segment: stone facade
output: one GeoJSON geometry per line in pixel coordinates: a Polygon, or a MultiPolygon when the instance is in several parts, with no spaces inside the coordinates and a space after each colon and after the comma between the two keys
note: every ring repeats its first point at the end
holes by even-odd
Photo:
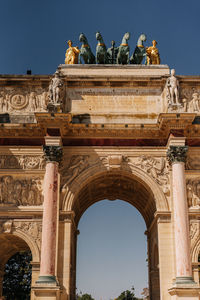
{"type": "Polygon", "coordinates": [[[51,76],[0,76],[0,135],[1,139],[0,152],[0,241],[2,246],[0,250],[0,296],[5,263],[17,251],[30,249],[33,257],[32,263],[33,267],[31,299],[74,300],[76,283],[76,250],[79,219],[87,208],[97,201],[121,199],[130,203],[138,209],[146,222],[148,247],[149,287],[151,300],[185,299],[199,300],[200,214],[200,95],[200,77],[176,76],[177,92],[177,103],[170,93],[171,75],[168,66],[162,65],[145,66],[59,65],[57,75],[51,76]]]}

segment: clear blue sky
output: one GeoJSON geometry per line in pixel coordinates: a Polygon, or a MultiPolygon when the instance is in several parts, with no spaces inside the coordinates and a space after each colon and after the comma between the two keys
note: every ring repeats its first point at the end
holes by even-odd
{"type": "Polygon", "coordinates": [[[146,228],[144,220],[138,211],[131,205],[123,201],[117,200],[113,201],[103,200],[91,206],[83,215],[79,224],[80,235],[78,237],[77,274],[77,289],[83,293],[87,292],[93,295],[96,300],[107,300],[116,298],[123,291],[129,289],[134,285],[137,296],[140,296],[142,289],[148,286],[147,251],[146,235],[144,235],[146,228]]]}
{"type": "Polygon", "coordinates": [[[21,74],[25,73],[27,68],[31,68],[34,73],[46,74],[55,72],[58,64],[63,63],[66,47],[67,49],[66,41],[70,39],[74,42],[74,45],[80,45],[78,38],[81,32],[85,33],[94,53],[96,46],[95,32],[99,30],[102,34],[108,47],[111,40],[115,39],[117,46],[121,41],[123,34],[127,31],[131,32],[130,42],[131,52],[133,52],[138,37],[143,31],[147,36],[146,46],[151,45],[152,38],[157,40],[162,62],[176,69],[178,74],[200,74],[200,61],[199,57],[200,49],[200,20],[199,16],[200,8],[200,0],[150,0],[137,1],[131,0],[72,0],[53,0],[0,0],[0,73],[6,74],[10,73],[21,74]]]}

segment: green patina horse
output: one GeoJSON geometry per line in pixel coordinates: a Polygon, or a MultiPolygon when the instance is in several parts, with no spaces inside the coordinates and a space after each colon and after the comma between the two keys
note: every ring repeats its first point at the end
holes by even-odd
{"type": "Polygon", "coordinates": [[[81,33],[79,37],[79,41],[82,42],[82,45],[80,49],[79,57],[78,61],[80,65],[81,63],[81,58],[82,58],[85,64],[95,64],[95,57],[92,52],[87,40],[86,36],[82,33],[81,33]]]}
{"type": "Polygon", "coordinates": [[[143,58],[146,57],[146,50],[143,44],[146,40],[146,36],[145,34],[141,34],[138,40],[137,45],[132,56],[131,55],[130,62],[132,64],[142,64],[143,58]]]}
{"type": "Polygon", "coordinates": [[[119,48],[117,56],[117,61],[116,59],[117,64],[128,64],[129,62],[129,54],[130,50],[129,48],[128,41],[130,37],[130,33],[128,32],[124,34],[121,44],[118,48],[119,48]]]}
{"type": "Polygon", "coordinates": [[[96,63],[99,64],[107,64],[108,62],[107,53],[107,49],[102,37],[103,36],[99,33],[101,32],[97,32],[96,34],[96,38],[98,42],[96,49],[96,63]]]}

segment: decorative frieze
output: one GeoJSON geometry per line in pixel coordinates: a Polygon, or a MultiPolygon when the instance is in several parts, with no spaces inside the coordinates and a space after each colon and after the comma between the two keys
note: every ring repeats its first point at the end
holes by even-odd
{"type": "Polygon", "coordinates": [[[167,151],[167,157],[170,163],[173,164],[171,163],[184,162],[185,164],[187,155],[188,147],[186,146],[170,146],[167,151]]]}
{"type": "Polygon", "coordinates": [[[33,90],[31,91],[25,88],[18,89],[16,88],[10,88],[6,87],[0,89],[0,113],[19,113],[20,111],[27,112],[42,112],[47,111],[47,107],[49,100],[48,96],[48,92],[46,90],[39,88],[37,90],[33,90]]]}
{"type": "Polygon", "coordinates": [[[36,169],[43,170],[45,167],[45,161],[43,155],[39,156],[35,156],[17,155],[0,155],[0,169],[20,169],[29,170],[36,169]]]}
{"type": "Polygon", "coordinates": [[[59,162],[57,163],[61,162],[63,153],[63,150],[61,146],[43,146],[44,156],[45,160],[48,162],[59,162]]]}
{"type": "Polygon", "coordinates": [[[28,179],[14,178],[11,176],[4,176],[0,177],[0,206],[4,205],[8,205],[17,206],[22,205],[26,206],[31,205],[41,205],[43,201],[42,190],[42,182],[41,178],[34,178],[28,179]]]}

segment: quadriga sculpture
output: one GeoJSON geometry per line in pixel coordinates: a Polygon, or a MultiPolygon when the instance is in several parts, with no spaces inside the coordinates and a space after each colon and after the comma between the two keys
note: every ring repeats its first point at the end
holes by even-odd
{"type": "Polygon", "coordinates": [[[111,43],[111,47],[109,49],[108,47],[107,53],[108,63],[111,64],[116,64],[116,61],[119,48],[117,47],[115,47],[115,43],[114,39],[111,43]]]}
{"type": "Polygon", "coordinates": [[[108,63],[107,54],[107,49],[105,44],[103,40],[103,38],[100,32],[97,32],[96,34],[96,38],[98,42],[97,44],[96,51],[96,63],[99,64],[106,64],[108,63]]]}
{"type": "Polygon", "coordinates": [[[143,44],[146,40],[146,36],[145,34],[141,34],[138,40],[137,45],[130,59],[130,63],[133,64],[142,64],[143,58],[146,57],[146,50],[143,44]]]}
{"type": "Polygon", "coordinates": [[[130,33],[128,32],[124,34],[121,44],[119,47],[119,50],[117,56],[117,64],[128,64],[129,62],[129,54],[130,50],[129,48],[128,41],[130,37],[130,33]]]}
{"type": "Polygon", "coordinates": [[[81,33],[79,37],[79,41],[82,42],[82,45],[80,49],[79,58],[79,64],[81,64],[81,56],[83,59],[85,64],[94,64],[95,62],[95,57],[92,52],[87,40],[86,36],[82,33],[81,33]]]}

